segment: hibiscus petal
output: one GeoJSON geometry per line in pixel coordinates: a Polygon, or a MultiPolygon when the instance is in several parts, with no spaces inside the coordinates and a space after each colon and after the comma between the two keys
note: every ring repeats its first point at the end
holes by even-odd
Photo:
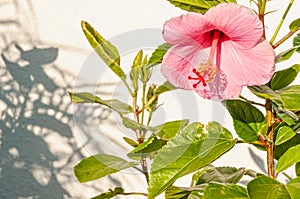
{"type": "Polygon", "coordinates": [[[203,15],[195,13],[189,13],[187,14],[179,16],[181,17],[176,17],[172,18],[169,20],[164,24],[163,33],[163,37],[170,45],[191,43],[193,41],[204,47],[204,48],[211,44],[211,39],[208,38],[212,36],[206,33],[216,28],[203,16],[203,15]]]}
{"type": "Polygon", "coordinates": [[[222,31],[225,35],[238,44],[243,48],[251,48],[257,44],[262,36],[263,28],[262,24],[257,16],[249,8],[233,3],[222,3],[208,10],[205,15],[207,19],[213,23],[217,28],[218,30],[222,31]]]}
{"type": "Polygon", "coordinates": [[[222,42],[222,49],[220,53],[221,57],[220,64],[221,69],[229,76],[229,81],[234,81],[238,85],[242,86],[245,85],[249,86],[254,85],[261,85],[267,83],[270,79],[274,73],[275,55],[274,51],[270,44],[267,41],[263,40],[257,45],[251,49],[243,50],[239,49],[235,43],[228,40],[222,42]]]}
{"type": "Polygon", "coordinates": [[[176,87],[189,90],[194,88],[192,86],[195,82],[188,80],[188,76],[194,76],[193,71],[192,73],[193,68],[198,68],[200,61],[207,58],[208,56],[209,49],[203,49],[198,46],[192,45],[181,46],[179,45],[175,45],[170,48],[167,52],[163,59],[161,69],[161,73],[165,76],[168,81],[176,87]]]}

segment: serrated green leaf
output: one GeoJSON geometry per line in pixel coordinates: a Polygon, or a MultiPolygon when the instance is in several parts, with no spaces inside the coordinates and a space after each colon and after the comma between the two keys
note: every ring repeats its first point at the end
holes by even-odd
{"type": "Polygon", "coordinates": [[[124,193],[124,189],[120,187],[117,187],[113,190],[110,189],[108,192],[106,192],[92,198],[90,199],[107,199],[112,198],[120,194],[123,194],[124,193]]]}
{"type": "Polygon", "coordinates": [[[259,97],[271,100],[279,106],[285,109],[287,109],[293,111],[299,111],[300,109],[300,85],[291,86],[275,91],[274,91],[270,88],[268,86],[262,85],[264,86],[254,86],[248,87],[250,91],[259,97]]]}
{"type": "Polygon", "coordinates": [[[150,136],[147,140],[138,146],[133,150],[129,153],[127,155],[129,158],[137,160],[140,160],[148,157],[151,153],[156,152],[162,148],[167,142],[164,140],[159,139],[155,136],[150,136]]]}
{"type": "Polygon", "coordinates": [[[174,186],[171,186],[167,188],[165,194],[165,199],[187,199],[189,196],[191,192],[192,191],[182,189],[178,187],[174,186]]]}
{"type": "Polygon", "coordinates": [[[290,126],[294,125],[298,121],[299,121],[300,117],[299,119],[298,115],[291,111],[287,110],[284,109],[278,106],[277,104],[273,103],[272,102],[272,107],[275,112],[276,112],[276,116],[279,118],[281,118],[284,122],[290,126]]]}
{"type": "Polygon", "coordinates": [[[127,137],[123,137],[123,140],[128,144],[133,147],[137,147],[138,145],[139,144],[135,141],[127,137]]]}
{"type": "Polygon", "coordinates": [[[77,177],[78,181],[82,183],[98,179],[125,169],[132,167],[136,165],[136,163],[132,162],[128,162],[118,157],[110,155],[104,154],[99,154],[84,159],[79,162],[74,168],[74,172],[76,177],[77,177]]]}
{"type": "Polygon", "coordinates": [[[299,162],[295,164],[295,172],[297,177],[300,177],[300,162],[299,162]]]}
{"type": "Polygon", "coordinates": [[[248,183],[247,187],[250,198],[257,199],[291,199],[291,198],[285,186],[276,180],[272,178],[265,176],[261,176],[259,177],[254,179],[248,183]]]}
{"type": "Polygon", "coordinates": [[[294,199],[298,199],[300,196],[300,178],[298,178],[300,177],[296,178],[287,183],[287,185],[286,186],[289,193],[291,197],[292,198],[294,199]]]}
{"type": "Polygon", "coordinates": [[[291,127],[285,126],[281,127],[280,127],[278,131],[276,136],[275,145],[277,146],[287,141],[296,135],[296,134],[291,127]]]}
{"type": "Polygon", "coordinates": [[[166,43],[159,45],[152,54],[148,62],[148,66],[146,67],[152,67],[161,63],[162,63],[163,58],[168,49],[172,46],[171,45],[167,43],[166,43]]]}
{"type": "Polygon", "coordinates": [[[292,130],[298,134],[300,134],[300,121],[299,121],[292,127],[294,129],[292,130]]]}
{"type": "Polygon", "coordinates": [[[241,178],[245,175],[246,171],[243,167],[238,169],[233,167],[218,167],[208,166],[203,168],[198,171],[193,175],[192,180],[191,186],[195,186],[201,184],[213,182],[224,183],[230,183],[235,184],[239,182],[241,178]]]}
{"type": "Polygon", "coordinates": [[[233,184],[221,185],[223,184],[210,184],[205,188],[204,193],[204,195],[203,199],[234,199],[232,198],[241,199],[250,199],[250,198],[247,193],[247,189],[241,186],[233,184]]]}
{"type": "Polygon", "coordinates": [[[154,133],[159,137],[163,139],[168,140],[172,138],[182,129],[186,126],[189,121],[190,120],[179,120],[175,121],[167,122],[166,123],[153,127],[152,126],[150,130],[154,133]]]}
{"type": "Polygon", "coordinates": [[[293,47],[289,49],[282,52],[277,55],[276,56],[275,62],[278,63],[284,61],[285,61],[291,58],[294,53],[296,52],[298,47],[293,47]]]}
{"type": "Polygon", "coordinates": [[[147,131],[148,129],[149,128],[141,124],[139,124],[136,122],[135,121],[123,116],[122,118],[122,122],[125,127],[128,128],[135,130],[140,129],[138,130],[147,131]]]}
{"type": "Polygon", "coordinates": [[[300,70],[300,65],[298,64],[296,64],[284,70],[279,71],[275,72],[271,80],[271,87],[274,91],[275,90],[281,89],[287,86],[293,82],[297,76],[300,70]]]}
{"type": "Polygon", "coordinates": [[[297,34],[295,38],[293,40],[293,46],[297,48],[296,51],[296,52],[300,53],[300,33],[298,34],[297,34]]]}
{"type": "Polygon", "coordinates": [[[278,105],[282,107],[282,104],[280,95],[276,92],[274,91],[269,87],[265,85],[260,85],[262,86],[249,86],[248,88],[252,93],[261,98],[271,100],[277,104],[278,105]]]}
{"type": "Polygon", "coordinates": [[[167,81],[165,82],[161,85],[157,87],[154,91],[154,94],[159,95],[165,92],[170,91],[177,89],[177,88],[172,85],[172,84],[167,81]]]}
{"type": "Polygon", "coordinates": [[[199,123],[193,123],[187,126],[164,146],[155,157],[151,167],[149,186],[148,190],[149,194],[148,198],[152,198],[158,195],[164,191],[180,177],[197,170],[209,164],[233,147],[236,141],[232,137],[231,133],[216,122],[209,123],[207,128],[208,132],[207,134],[203,132],[203,125],[199,123]]]}
{"type": "Polygon", "coordinates": [[[238,136],[244,140],[248,142],[252,142],[258,139],[258,134],[259,134],[262,127],[265,122],[265,118],[263,114],[257,108],[246,102],[239,100],[225,100],[224,103],[231,116],[233,119],[234,124],[234,128],[238,136]]]}
{"type": "Polygon", "coordinates": [[[203,195],[204,190],[204,186],[187,187],[183,187],[169,186],[165,193],[165,199],[201,199],[203,195]]]}
{"type": "Polygon", "coordinates": [[[295,164],[295,163],[300,162],[300,145],[298,145],[296,146],[290,147],[279,159],[276,168],[276,173],[278,173],[290,167],[295,164]]]}
{"type": "Polygon", "coordinates": [[[295,20],[290,24],[289,29],[291,30],[289,31],[295,32],[299,30],[300,30],[300,18],[299,18],[295,20]]]}
{"type": "Polygon", "coordinates": [[[154,90],[156,89],[156,85],[154,84],[152,84],[152,85],[148,87],[148,89],[146,97],[146,103],[149,105],[145,108],[147,108],[147,110],[150,114],[151,115],[158,107],[158,96],[156,97],[154,98],[156,99],[151,102],[149,101],[153,99],[151,98],[154,97],[154,90]]]}
{"type": "Polygon", "coordinates": [[[289,141],[283,143],[283,144],[276,146],[275,151],[275,159],[277,159],[278,160],[288,149],[292,147],[300,144],[300,135],[298,134],[297,134],[292,138],[288,140],[289,141]]]}
{"type": "Polygon", "coordinates": [[[139,67],[140,71],[139,72],[139,77],[140,81],[144,83],[145,85],[148,82],[151,76],[152,70],[148,65],[147,62],[148,62],[147,60],[147,56],[145,56],[143,61],[141,67],[139,67]]]}
{"type": "Polygon", "coordinates": [[[90,44],[96,52],[100,57],[115,74],[123,80],[125,80],[126,76],[122,69],[120,67],[120,57],[118,51],[115,46],[114,46],[108,41],[103,38],[88,22],[82,21],[81,24],[82,29],[86,37],[90,44]]]}
{"type": "Polygon", "coordinates": [[[169,2],[177,7],[181,8],[181,9],[193,12],[197,12],[203,14],[205,14],[207,10],[219,4],[220,3],[225,3],[232,2],[236,3],[236,1],[234,0],[168,0],[169,2]]]}
{"type": "Polygon", "coordinates": [[[296,85],[294,86],[290,86],[280,90],[278,90],[278,92],[280,96],[283,106],[283,108],[293,111],[298,112],[296,111],[300,111],[300,85],[296,85]]]}
{"type": "Polygon", "coordinates": [[[103,100],[100,98],[90,93],[85,92],[81,92],[75,93],[68,92],[69,95],[71,99],[72,103],[97,103],[105,106],[121,114],[125,114],[132,113],[132,107],[129,105],[118,100],[113,99],[111,100],[103,100]]]}
{"type": "Polygon", "coordinates": [[[132,84],[133,87],[135,92],[136,93],[138,89],[138,82],[140,67],[142,67],[142,64],[143,52],[141,49],[136,56],[133,62],[133,64],[131,68],[130,75],[130,77],[132,84]]]}

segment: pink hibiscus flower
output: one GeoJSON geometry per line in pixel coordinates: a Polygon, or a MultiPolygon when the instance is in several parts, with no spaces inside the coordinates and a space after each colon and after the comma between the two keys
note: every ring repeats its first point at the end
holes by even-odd
{"type": "Polygon", "coordinates": [[[270,79],[274,72],[275,56],[274,50],[268,42],[262,39],[263,29],[262,24],[254,13],[249,8],[232,3],[221,3],[207,11],[205,15],[194,13],[190,13],[177,17],[171,19],[164,24],[163,38],[172,46],[165,55],[162,64],[161,72],[167,79],[170,83],[179,88],[191,90],[192,89],[204,98],[218,100],[229,99],[238,97],[243,86],[260,85],[267,83],[270,79]]]}

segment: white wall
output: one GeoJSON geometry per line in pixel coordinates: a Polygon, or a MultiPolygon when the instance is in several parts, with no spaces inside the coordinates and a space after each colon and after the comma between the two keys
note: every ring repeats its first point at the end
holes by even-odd
{"type": "MultiPolygon", "coordinates": [[[[0,45],[2,58],[0,62],[1,89],[0,104],[0,198],[85,198],[90,197],[115,186],[122,186],[128,191],[146,191],[144,176],[137,175],[130,171],[112,175],[94,182],[81,184],[75,179],[72,168],[80,159],[93,154],[104,152],[116,155],[120,154],[125,156],[128,147],[118,144],[118,133],[123,135],[132,136],[128,130],[123,128],[118,124],[119,120],[118,116],[94,106],[72,106],[66,92],[73,89],[95,92],[104,98],[119,97],[126,101],[128,96],[116,91],[117,79],[110,72],[98,66],[103,65],[93,53],[81,30],[80,21],[85,20],[89,22],[105,37],[112,40],[117,47],[121,49],[122,63],[127,71],[133,56],[138,49],[142,48],[149,53],[159,44],[163,42],[160,33],[164,21],[185,12],[173,6],[164,0],[91,0],[87,1],[79,0],[26,0],[22,1],[12,0],[0,0],[0,45]]],[[[213,119],[217,120],[232,130],[232,124],[229,116],[220,104],[204,100],[190,92],[177,91],[173,94],[164,96],[161,100],[171,102],[159,111],[154,122],[158,123],[164,120],[187,118],[205,123],[213,119]]],[[[248,147],[243,145],[236,147],[215,164],[242,166],[254,169],[261,169],[252,159],[248,147]],[[235,157],[239,157],[240,162],[236,162],[235,157]]],[[[279,10],[277,14],[267,16],[266,21],[272,24],[268,26],[268,34],[272,33],[279,17],[285,10],[279,10]]],[[[291,16],[297,17],[296,12],[300,2],[296,2],[291,11],[291,16]]],[[[269,6],[277,10],[280,1],[271,1],[269,6]]],[[[264,153],[260,152],[252,156],[259,159],[264,158],[264,153]]],[[[157,71],[157,77],[153,82],[163,82],[162,78],[157,71]]],[[[278,38],[286,33],[281,31],[278,38]]],[[[286,67],[291,64],[279,66],[286,67]]],[[[289,22],[283,26],[287,27],[289,22]]],[[[248,0],[242,3],[247,4],[248,0]]]]}

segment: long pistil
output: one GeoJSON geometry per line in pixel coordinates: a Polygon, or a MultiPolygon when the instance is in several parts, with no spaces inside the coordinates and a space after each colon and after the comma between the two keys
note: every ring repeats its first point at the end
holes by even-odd
{"type": "Polygon", "coordinates": [[[210,72],[214,70],[212,65],[214,56],[216,51],[220,36],[220,31],[218,30],[214,30],[213,33],[213,37],[212,41],[211,48],[208,61],[204,64],[205,66],[203,67],[203,63],[200,63],[200,65],[198,69],[195,69],[195,67],[192,71],[196,76],[197,77],[188,76],[188,80],[197,80],[199,81],[194,84],[193,83],[193,88],[196,88],[201,82],[204,87],[207,86],[207,82],[205,79],[205,74],[209,76],[208,79],[212,79],[212,77],[209,77],[213,74],[210,72]]]}

